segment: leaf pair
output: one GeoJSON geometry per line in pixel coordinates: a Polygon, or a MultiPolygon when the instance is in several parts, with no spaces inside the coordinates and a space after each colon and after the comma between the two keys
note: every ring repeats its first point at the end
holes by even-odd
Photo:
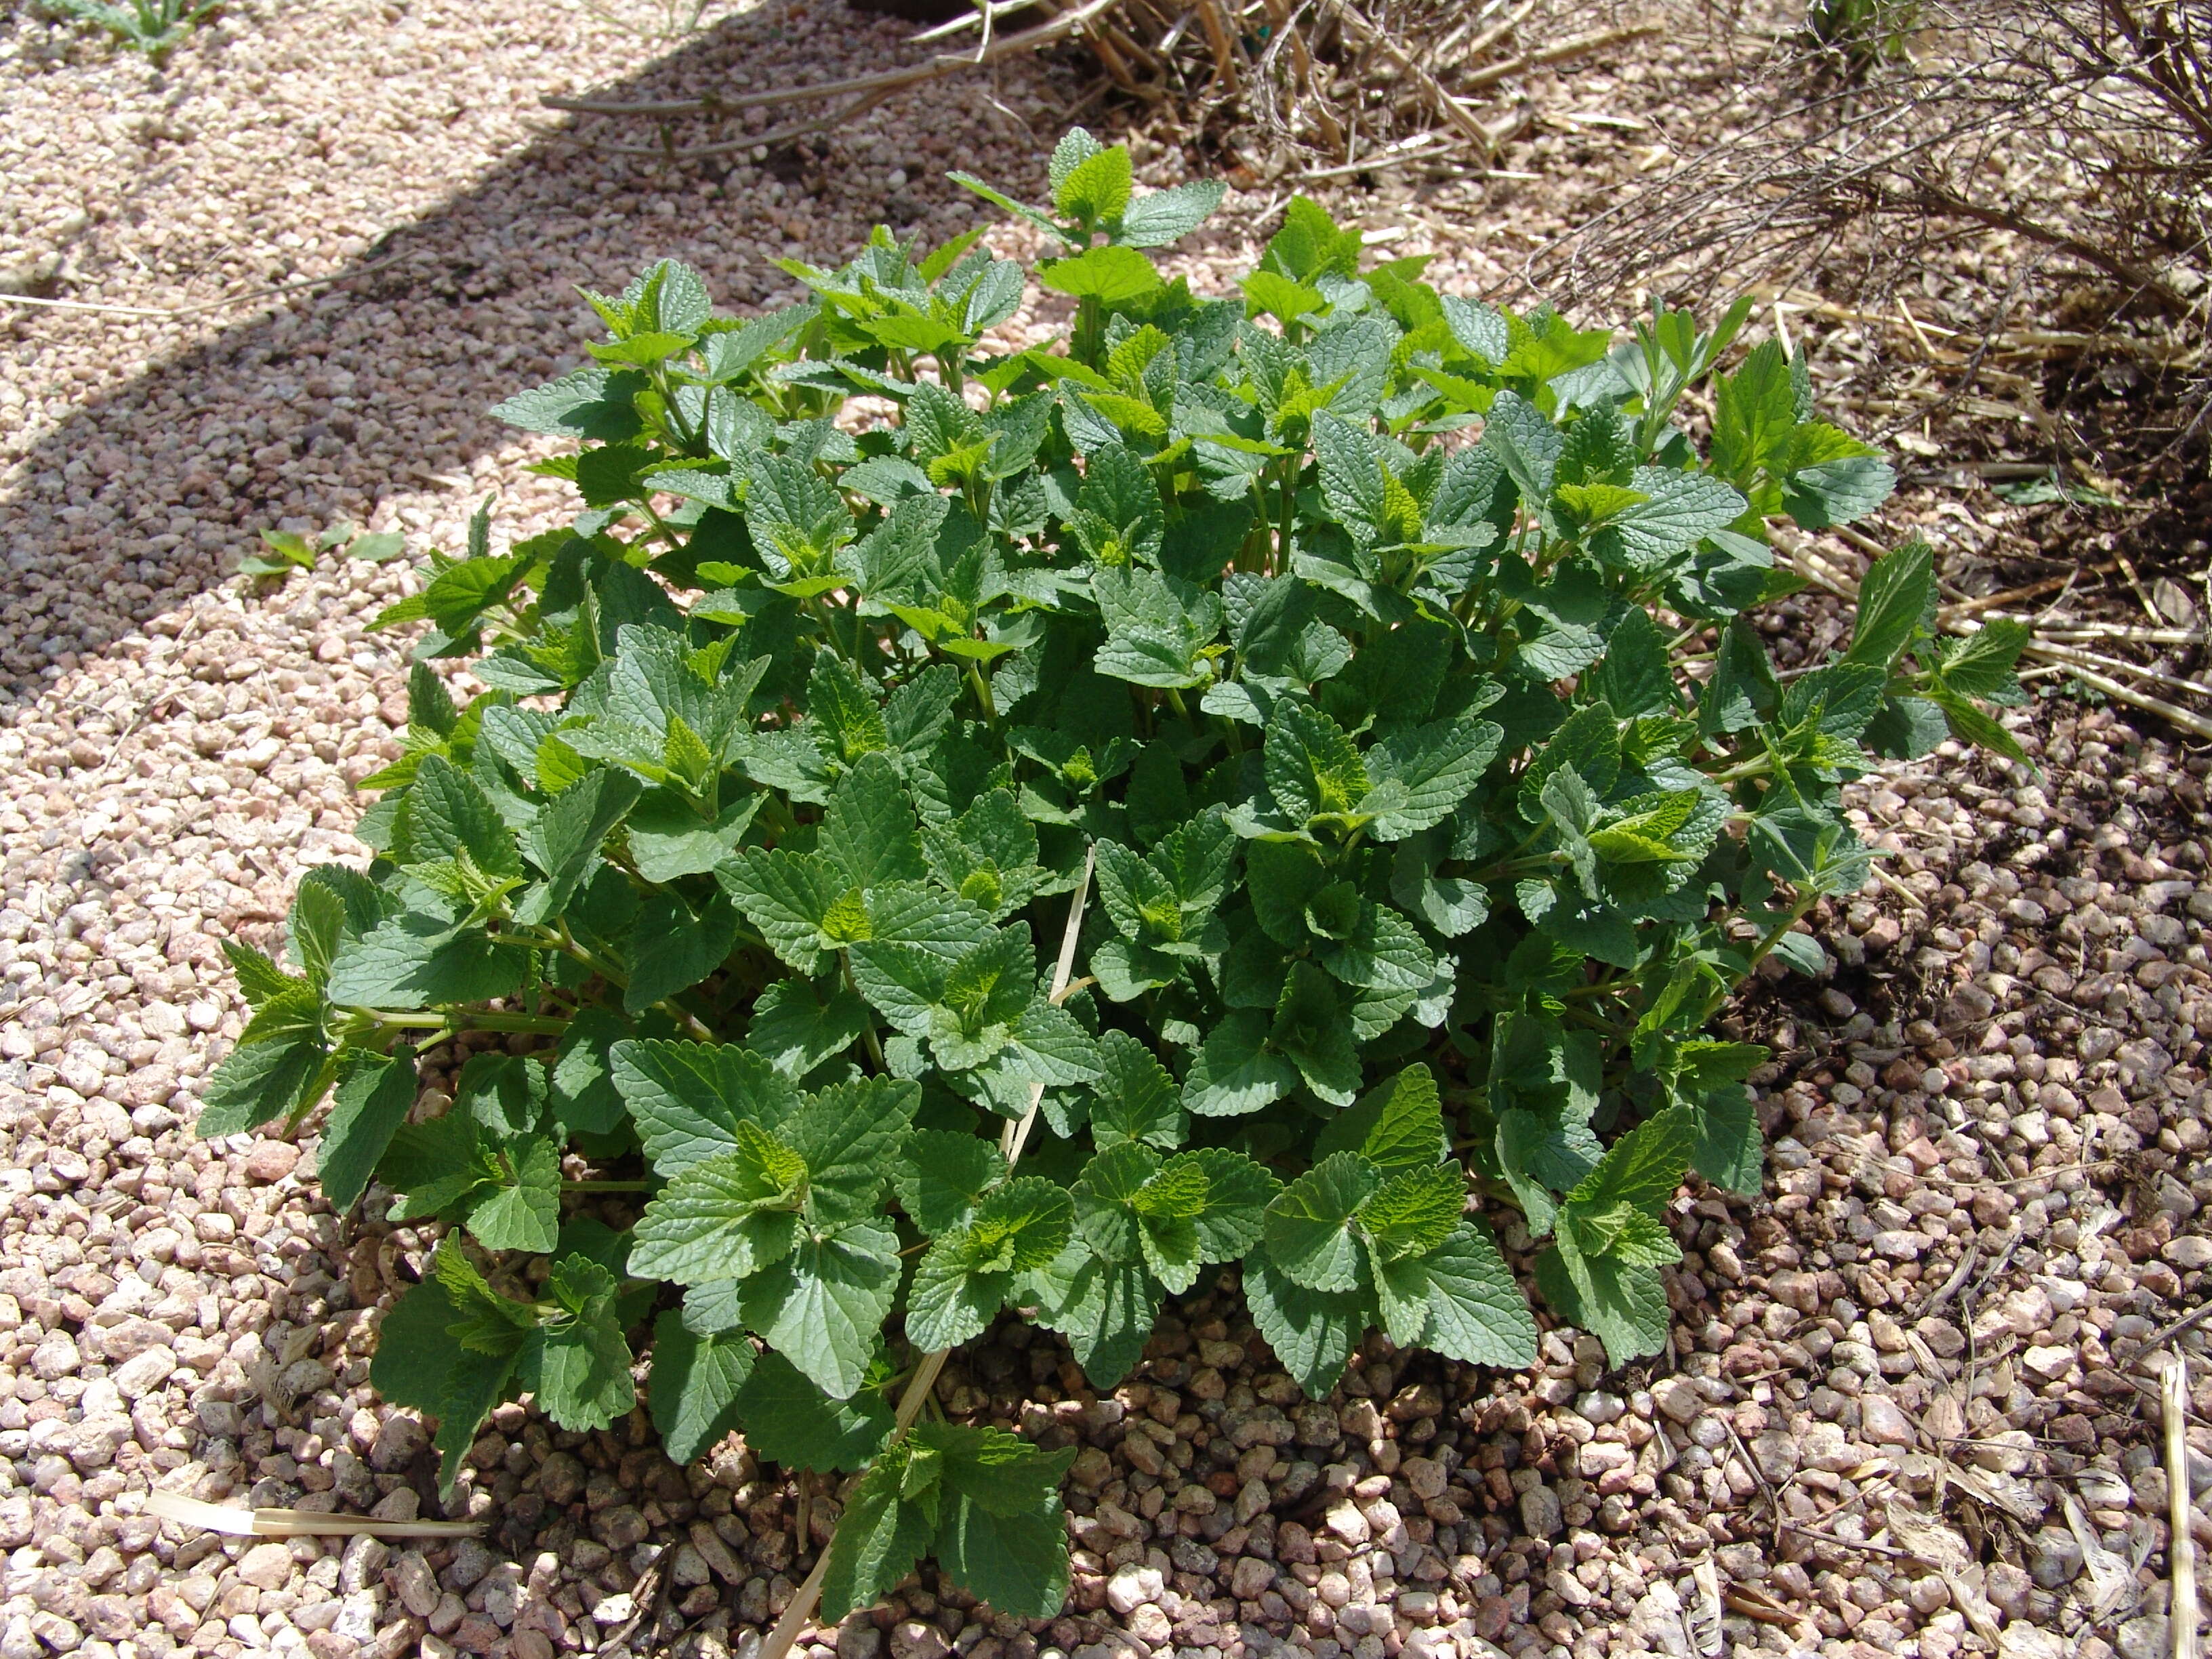
{"type": "Polygon", "coordinates": [[[832,1396],[850,1396],[864,1373],[897,1282],[895,1238],[875,1223],[881,1193],[898,1163],[921,1094],[915,1085],[884,1077],[834,1085],[805,1097],[763,1057],[743,1049],[641,1039],[614,1045],[614,1076],[654,1167],[668,1182],[641,1214],[631,1256],[634,1272],[687,1285],[686,1321],[701,1333],[753,1329],[832,1396]]]}
{"type": "Polygon", "coordinates": [[[1075,1452],[1048,1453],[1002,1430],[922,1420],[883,1452],[852,1492],[827,1556],[821,1617],[833,1624],[854,1608],[871,1605],[900,1583],[924,1553],[933,1554],[954,1582],[1003,1614],[1046,1618],[1060,1611],[1069,1583],[1059,1484],[1075,1452]]]}
{"type": "Polygon", "coordinates": [[[516,1302],[494,1291],[456,1243],[448,1240],[439,1246],[430,1274],[404,1295],[382,1321],[370,1380],[388,1401],[428,1411],[439,1419],[434,1443],[441,1455],[441,1490],[448,1496],[480,1424],[514,1388],[532,1390],[548,1415],[563,1428],[580,1431],[603,1428],[629,1409],[635,1400],[630,1357],[617,1307],[618,1279],[605,1263],[579,1252],[553,1261],[539,1305],[516,1302]]]}
{"type": "Polygon", "coordinates": [[[1486,1228],[1464,1216],[1465,1175],[1446,1154],[1437,1085],[1425,1066],[1416,1066],[1377,1087],[1329,1126],[1316,1146],[1320,1161],[1269,1202],[1248,1284],[1256,1323],[1310,1394],[1326,1392],[1368,1324],[1379,1322],[1401,1347],[1422,1344],[1473,1364],[1525,1364],[1534,1352],[1534,1323],[1486,1228]]]}

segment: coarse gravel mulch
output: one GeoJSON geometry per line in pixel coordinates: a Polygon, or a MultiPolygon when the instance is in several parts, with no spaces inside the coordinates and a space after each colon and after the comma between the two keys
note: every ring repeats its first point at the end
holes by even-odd
{"type": "MultiPolygon", "coordinates": [[[[583,1437],[502,1406],[474,1450],[454,1509],[488,1523],[481,1543],[228,1540],[148,1518],[147,1491],[408,1517],[438,1510],[425,1429],[366,1386],[376,1321],[429,1241],[323,1203],[302,1142],[191,1137],[198,1091],[242,1023],[220,940],[271,942],[303,866],[362,858],[351,785],[398,751],[407,641],[364,625],[414,580],[407,565],[333,565],[263,588],[226,575],[260,527],[353,522],[452,547],[477,501],[497,495],[499,534],[526,534],[562,511],[561,486],[520,471],[536,452],[482,416],[500,395],[570,366],[598,326],[573,294],[674,254],[740,308],[789,293],[775,257],[840,258],[878,216],[939,235],[975,221],[945,167],[1034,184],[1041,142],[1085,88],[1066,68],[1029,64],[891,102],[797,159],[659,170],[548,137],[542,92],[619,86],[626,96],[862,71],[902,52],[902,30],[823,3],[754,7],[680,44],[651,39],[658,6],[324,1],[232,8],[155,73],[18,8],[0,27],[0,288],[109,305],[173,308],[344,274],[264,305],[156,319],[0,307],[0,1659],[168,1655],[744,1654],[834,1523],[835,1492],[764,1468],[734,1439],[688,1470],[668,1462],[645,1419],[583,1437]]],[[[1941,755],[1854,789],[1886,876],[1816,923],[1836,964],[1826,981],[1754,987],[1728,1018],[1781,1051],[1756,1082],[1773,1150],[1762,1199],[1682,1194],[1668,1354],[1612,1374],[1589,1337],[1550,1330],[1536,1370],[1504,1376],[1370,1346],[1330,1401],[1308,1403],[1273,1364],[1227,1276],[1173,1306],[1138,1374],[1106,1396],[1090,1391],[1055,1339],[1011,1321],[946,1368],[944,1407],[1082,1449],[1067,1488],[1077,1582],[1064,1617],[1029,1624],[990,1615],[931,1575],[809,1644],[810,1659],[1235,1659],[1293,1648],[1316,1659],[1479,1659],[1763,1651],[1913,1658],[2153,1659],[2167,1644],[2166,1504],[2147,1342],[2211,1294],[2206,758],[2108,710],[2052,701],[2008,715],[2035,768],[1941,755]]],[[[1438,193],[1407,182],[1346,204],[1468,291],[1504,293],[1529,249],[1641,167],[1728,82],[1674,46],[1532,83],[1540,115],[1493,179],[1438,193]]],[[[1182,260],[1201,289],[1283,194],[1255,185],[1182,260]]],[[[2191,1484],[2212,1496],[2212,1365],[2201,1326],[2162,1340],[2194,1356],[2191,1484]]],[[[1815,659],[1845,623],[1812,598],[1770,620],[1784,662],[1815,659]]],[[[1895,526],[1940,516],[1925,494],[1893,509],[1895,526]]],[[[1143,154],[1154,183],[1176,177],[1178,152],[1143,154]]]]}

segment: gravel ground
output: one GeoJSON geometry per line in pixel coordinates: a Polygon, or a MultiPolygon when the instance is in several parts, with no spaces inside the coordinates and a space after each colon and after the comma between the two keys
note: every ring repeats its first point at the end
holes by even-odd
{"type": "MultiPolygon", "coordinates": [[[[775,299],[775,256],[837,257],[879,216],[943,233],[972,213],[931,180],[948,164],[1023,180],[1078,82],[1024,65],[975,94],[894,102],[800,165],[662,177],[541,137],[540,92],[610,84],[663,46],[589,9],[341,1],[232,11],[155,75],[19,15],[0,21],[0,285],[115,305],[185,307],[289,281],[357,273],[282,306],[159,319],[0,310],[0,532],[10,575],[0,605],[0,1655],[356,1654],[740,1653],[786,1601],[836,1509],[731,1443],[687,1471],[667,1462],[644,1419],[585,1437],[506,1406],[475,1448],[458,1509],[488,1521],[485,1540],[426,1549],[223,1540],[148,1519],[146,1491],[410,1516],[436,1504],[424,1429],[366,1387],[375,1320],[427,1241],[330,1213],[289,1143],[191,1139],[198,1087],[241,1023],[217,941],[271,939],[304,865],[359,858],[351,784],[392,755],[404,702],[398,646],[363,624],[413,580],[404,565],[335,567],[258,592],[222,577],[259,526],[355,521],[450,545],[482,496],[520,534],[562,505],[482,408],[570,362],[594,326],[572,294],[669,252],[695,262],[728,303],[775,299]]],[[[1765,1198],[1682,1197],[1672,1352],[1610,1376],[1589,1338],[1553,1330],[1535,1372],[1501,1376],[1372,1347],[1328,1402],[1308,1403],[1270,1363],[1229,1282],[1177,1304],[1135,1379],[1095,1398],[1053,1337],[1011,1323],[945,1374],[945,1407],[1083,1449],[1069,1486],[1076,1590],[1065,1617],[1030,1626],[983,1613],[930,1577],[817,1642],[810,1659],[1146,1659],[1152,1655],[1454,1659],[1734,1651],[2150,1659],[2166,1643],[2166,1494],[2138,1347],[2212,1291],[2212,1100],[2205,1088],[2208,763],[2100,711],[2057,703],[2018,720],[2039,771],[1937,759],[1857,792],[1892,878],[1822,922],[1838,965],[1828,983],[1761,988],[1733,1016],[1783,1050],[1760,1087],[1774,1151],[1765,1198]]],[[[1650,158],[1679,83],[1664,64],[1591,66],[1558,107],[1653,122],[1642,132],[1547,115],[1479,198],[1406,190],[1365,210],[1471,289],[1492,289],[1540,238],[1650,158]]],[[[629,95],[878,65],[900,30],[802,4],[750,9],[624,86],[629,95]]],[[[2212,1492],[2212,1369],[2197,1330],[2193,1483],[2212,1492]]],[[[1785,653],[1824,649],[1838,623],[1817,606],[1778,620],[1785,653]]],[[[1273,191],[1232,198],[1232,223],[1263,227],[1273,191]]],[[[1234,247],[1227,235],[1187,260],[1197,286],[1234,247]]]]}

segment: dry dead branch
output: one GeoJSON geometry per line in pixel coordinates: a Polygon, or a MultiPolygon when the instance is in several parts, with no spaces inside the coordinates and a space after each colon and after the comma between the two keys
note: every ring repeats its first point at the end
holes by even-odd
{"type": "Polygon", "coordinates": [[[635,143],[578,126],[563,136],[600,149],[683,161],[775,146],[836,127],[902,91],[1079,39],[1115,88],[1147,103],[1173,106],[1195,129],[1219,124],[1256,170],[1275,179],[1332,177],[1415,163],[1486,166],[1500,144],[1526,129],[1529,112],[1499,95],[1522,76],[1607,52],[1659,30],[1656,21],[1631,21],[1565,35],[1552,27],[1528,27],[1540,0],[1506,11],[1504,0],[1472,7],[1460,0],[1090,0],[1065,10],[1054,0],[993,0],[973,13],[915,34],[915,44],[936,44],[977,26],[984,37],[976,50],[940,50],[916,64],[827,82],[742,88],[691,98],[635,101],[579,95],[546,96],[544,106],[574,115],[660,122],[659,143],[635,143]],[[817,106],[811,114],[775,125],[730,132],[726,124],[789,106],[817,106]],[[678,123],[706,122],[706,132],[678,131],[678,123]],[[1008,33],[1009,20],[1032,26],[1008,33]]]}
{"type": "MultiPolygon", "coordinates": [[[[1892,378],[1917,361],[1941,372],[1888,411],[1903,426],[2008,365],[2030,373],[2051,361],[2120,358],[2177,381],[2197,375],[2194,406],[2202,409],[2208,343],[2212,343],[2212,10],[2154,0],[1921,0],[1892,53],[1850,58],[1801,37],[1781,38],[1746,70],[1739,125],[1535,257],[1528,273],[1540,292],[1610,304],[1625,292],[1688,293],[1756,282],[1793,309],[1876,330],[1900,349],[1885,355],[1892,378]],[[1973,245],[1984,292],[1969,298],[1940,280],[1960,244],[1973,245]],[[1943,327],[1925,318],[1931,299],[1944,309],[1943,327]]],[[[2026,380],[2009,387],[2008,410],[2027,413],[2054,449],[2085,447],[2020,396],[2026,380]]],[[[2186,404],[2170,441],[2191,435],[2186,404]]]]}

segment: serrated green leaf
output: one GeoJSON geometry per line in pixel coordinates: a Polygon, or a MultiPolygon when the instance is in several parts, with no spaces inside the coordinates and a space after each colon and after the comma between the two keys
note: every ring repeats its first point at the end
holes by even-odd
{"type": "Polygon", "coordinates": [[[1169,1152],[1183,1144],[1185,1117],[1176,1085],[1167,1070],[1143,1044],[1124,1031],[1107,1032],[1097,1044],[1101,1075],[1090,1104],[1089,1115],[1094,1144],[1101,1149],[1125,1141],[1139,1142],[1169,1152]]]}
{"type": "Polygon", "coordinates": [[[884,1228],[859,1223],[836,1234],[804,1236],[789,1255],[742,1283],[744,1322],[825,1392],[840,1400],[850,1397],[864,1379],[884,1319],[893,1305],[900,1277],[896,1235],[884,1228]]]}
{"type": "Polygon", "coordinates": [[[1408,1170],[1387,1180],[1362,1204],[1357,1215],[1359,1226],[1382,1261],[1395,1261],[1404,1257],[1429,1255],[1453,1233],[1461,1218],[1466,1197],[1465,1176],[1455,1164],[1408,1170]]]}
{"type": "Polygon", "coordinates": [[[1314,1142],[1314,1152],[1321,1158],[1345,1151],[1357,1152],[1383,1176],[1433,1165],[1447,1155],[1440,1100],[1434,1076],[1426,1065],[1415,1065],[1366,1092],[1357,1104],[1328,1122],[1314,1142]]]}
{"type": "Polygon", "coordinates": [[[538,926],[562,913],[580,884],[597,865],[602,843],[636,803],[642,787],[632,775],[617,768],[601,767],[564,790],[540,807],[520,836],[520,851],[542,876],[516,910],[518,921],[538,926]]]}
{"type": "Polygon", "coordinates": [[[755,1351],[750,1340],[739,1334],[699,1336],[686,1327],[678,1309],[663,1311],[655,1322],[649,1389],[652,1417],[671,1459],[687,1463],[697,1458],[740,1426],[740,1396],[755,1368],[755,1351]]]}
{"type": "Polygon", "coordinates": [[[860,1470],[872,1460],[891,1432],[894,1416],[879,1392],[865,1388],[846,1400],[831,1399],[781,1354],[771,1350],[760,1353],[736,1396],[737,1411],[748,1442],[763,1457],[791,1467],[825,1472],[860,1470]]]}
{"type": "Polygon", "coordinates": [[[812,1096],[779,1127],[779,1134],[803,1161],[807,1170],[806,1218],[813,1226],[832,1230],[875,1215],[880,1194],[897,1164],[921,1094],[917,1084],[878,1076],[828,1086],[812,1096]]]}
{"type": "Polygon", "coordinates": [[[1356,1152],[1339,1151],[1289,1185],[1267,1208],[1263,1235],[1267,1261],[1291,1283],[1318,1291],[1350,1291],[1362,1278],[1361,1255],[1352,1228],[1353,1218],[1382,1183],[1376,1168],[1356,1152]]]}
{"type": "Polygon", "coordinates": [[[547,1291],[563,1311],[543,1326],[536,1398],[549,1416],[562,1427],[575,1432],[602,1429],[630,1410],[635,1401],[630,1355],[616,1310],[617,1280],[605,1267],[579,1255],[556,1261],[545,1284],[547,1291]]]}
{"type": "Polygon", "coordinates": [[[1284,811],[1300,822],[1321,814],[1348,814],[1365,798],[1370,787],[1368,772],[1351,739],[1324,712],[1290,698],[1279,699],[1268,723],[1263,757],[1267,787],[1284,811]]]}
{"type": "Polygon", "coordinates": [[[728,1277],[745,1278],[788,1255],[799,1238],[799,1211],[808,1200],[808,1166],[801,1157],[749,1120],[735,1123],[733,1148],[685,1167],[647,1206],[637,1224],[631,1267],[635,1273],[688,1285],[728,1277]]]}
{"type": "Polygon", "coordinates": [[[489,1001],[514,994],[524,982],[529,958],[527,951],[495,944],[481,932],[458,927],[449,918],[408,909],[381,921],[362,937],[341,942],[325,994],[334,1006],[406,1010],[460,1003],[489,1001]]]}
{"type": "Polygon", "coordinates": [[[1534,1267],[1537,1283],[1546,1298],[1571,1322],[1600,1337],[1610,1364],[1618,1366],[1664,1349],[1669,1325],[1669,1311],[1662,1279],[1656,1267],[1585,1258],[1564,1239],[1539,1255],[1534,1267]]]}
{"type": "Polygon", "coordinates": [[[1887,670],[1893,666],[1911,642],[1936,599],[1931,551],[1924,541],[1916,538],[1874,561],[1860,585],[1851,641],[1843,660],[1887,670]]]}
{"type": "Polygon", "coordinates": [[[965,1492],[949,1493],[934,1546],[939,1565],[959,1585],[1000,1611],[1018,1617],[1050,1619],[1065,1606],[1070,1582],[1066,1535],[1061,1503],[1055,1494],[1021,1515],[998,1515],[965,1492]]]}
{"type": "Polygon", "coordinates": [[[348,1210],[363,1195],[375,1166],[416,1101],[416,1079],[413,1050],[403,1045],[387,1057],[350,1050],[341,1066],[333,1101],[317,1153],[317,1174],[326,1197],[341,1212],[348,1210]]]}
{"type": "Polygon", "coordinates": [[[550,1073],[550,1099],[554,1115],[570,1130],[598,1133],[613,1133],[621,1122],[625,1103],[613,1076],[612,1046],[629,1035],[629,1024],[607,1010],[586,1008],[573,1017],[562,1034],[550,1073]]]}
{"type": "Polygon", "coordinates": [[[1268,1049],[1269,1023],[1266,1013],[1248,1010],[1232,1010],[1206,1038],[1185,1079],[1181,1099],[1185,1109],[1197,1116],[1239,1116],[1260,1110],[1298,1086],[1300,1072],[1290,1058],[1268,1049]]]}
{"type": "Polygon", "coordinates": [[[1513,1370],[1534,1362],[1538,1331],[1527,1302],[1486,1227],[1474,1220],[1462,1220],[1442,1243],[1424,1255],[1402,1258],[1379,1269],[1407,1297],[1425,1289],[1428,1319],[1421,1340],[1441,1354],[1466,1363],[1513,1370]]]}
{"type": "Polygon", "coordinates": [[[907,1576],[935,1535],[934,1508],[902,1500],[898,1484],[904,1467],[887,1462],[869,1471],[850,1494],[827,1553],[825,1574],[822,1582],[821,1619],[834,1625],[853,1610],[876,1603],[907,1576]]]}
{"type": "Polygon", "coordinates": [[[489,1249],[549,1252],[555,1249],[558,1231],[560,1183],[560,1151],[550,1139],[535,1135],[501,1145],[493,1155],[498,1170],[493,1184],[472,1198],[466,1219],[470,1232],[489,1249]]]}
{"type": "Polygon", "coordinates": [[[1095,1388],[1114,1387],[1133,1368],[1154,1328],[1164,1289],[1139,1261],[1110,1262],[1101,1259],[1082,1240],[1073,1241],[1053,1265],[1027,1276],[1039,1303],[1039,1321],[1067,1338],[1073,1356],[1095,1388]]]}
{"type": "Polygon", "coordinates": [[[481,1350],[458,1344],[452,1330],[464,1317],[439,1279],[433,1276],[411,1287],[380,1321],[369,1382],[387,1402],[423,1411],[438,1420],[433,1444],[440,1455],[440,1490],[450,1496],[464,1458],[473,1446],[478,1427],[507,1395],[529,1333],[522,1325],[508,1323],[511,1338],[493,1349],[481,1350]]]}
{"type": "Polygon", "coordinates": [[[1375,1317],[1374,1295],[1370,1286],[1339,1291],[1317,1291],[1295,1283],[1263,1256],[1249,1262],[1244,1284],[1254,1322],[1286,1370],[1310,1399],[1319,1399],[1328,1394],[1340,1376],[1357,1343],[1375,1317]]]}
{"type": "Polygon", "coordinates": [[[773,1134],[801,1105],[796,1088],[763,1056],[736,1047],[657,1040],[617,1041],[611,1048],[614,1082],[632,1116],[647,1155],[659,1172],[668,1176],[738,1147],[739,1124],[750,1124],[773,1134]]]}

